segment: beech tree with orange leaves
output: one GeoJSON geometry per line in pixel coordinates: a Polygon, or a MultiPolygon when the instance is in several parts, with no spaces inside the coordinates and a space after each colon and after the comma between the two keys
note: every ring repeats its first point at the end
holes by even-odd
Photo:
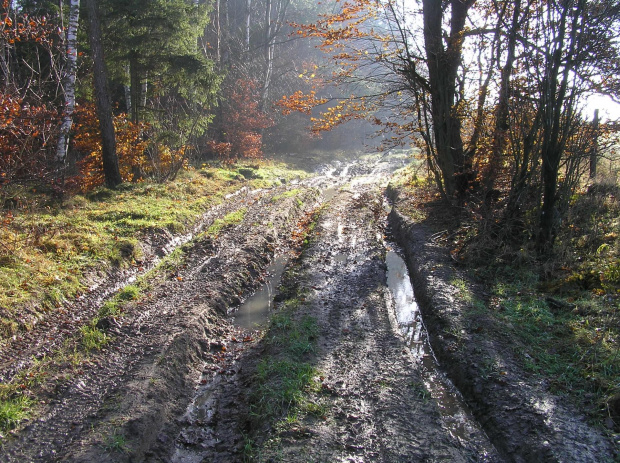
{"type": "MultiPolygon", "coordinates": [[[[334,0],[335,10],[308,24],[295,24],[298,36],[320,40],[319,46],[329,57],[330,65],[318,70],[308,70],[303,76],[317,74],[311,92],[293,92],[278,102],[284,111],[322,112],[313,119],[313,130],[323,131],[354,118],[365,117],[386,128],[410,135],[421,147],[441,193],[446,200],[462,202],[468,195],[482,194],[484,202],[497,197],[493,185],[507,185],[506,218],[532,210],[541,218],[536,233],[542,255],[551,248],[558,215],[570,196],[570,189],[560,188],[567,181],[560,170],[581,161],[578,147],[590,127],[581,113],[585,96],[597,92],[619,97],[620,51],[611,31],[617,30],[620,23],[620,8],[616,2],[606,0],[561,2],[460,0],[422,0],[412,3],[389,0],[334,0]],[[529,189],[543,193],[534,196],[523,193],[529,189]]],[[[390,138],[395,143],[402,141],[402,135],[390,138]]]]}
{"type": "Polygon", "coordinates": [[[410,13],[392,1],[352,0],[335,0],[340,9],[336,13],[322,15],[315,24],[295,24],[298,35],[321,39],[320,48],[331,56],[332,61],[330,83],[348,88],[354,87],[358,93],[337,98],[323,96],[316,98],[316,90],[309,95],[294,94],[282,99],[279,104],[286,111],[302,109],[308,111],[313,107],[331,103],[330,107],[314,120],[314,130],[323,131],[354,118],[366,117],[387,129],[421,133],[428,145],[430,166],[437,174],[438,185],[446,197],[450,197],[459,189],[467,188],[459,179],[467,169],[461,133],[461,122],[456,102],[458,70],[461,63],[465,26],[469,10],[475,2],[455,0],[447,8],[443,1],[422,1],[423,44],[415,44],[405,16],[410,13]],[[373,114],[382,109],[393,110],[393,116],[381,119],[373,114]],[[357,90],[366,83],[364,93],[357,90]]]}
{"type": "Polygon", "coordinates": [[[35,16],[13,9],[9,0],[3,0],[0,19],[0,186],[13,182],[54,181],[54,152],[60,119],[53,100],[53,95],[59,84],[58,70],[61,66],[59,61],[61,40],[54,22],[43,16],[35,16]]]}
{"type": "Polygon", "coordinates": [[[217,127],[217,138],[209,142],[208,146],[212,153],[219,159],[229,162],[243,158],[254,159],[262,157],[262,131],[272,125],[272,121],[265,112],[260,109],[261,96],[257,83],[249,80],[239,79],[233,84],[223,89],[227,98],[222,103],[222,115],[217,127]]]}

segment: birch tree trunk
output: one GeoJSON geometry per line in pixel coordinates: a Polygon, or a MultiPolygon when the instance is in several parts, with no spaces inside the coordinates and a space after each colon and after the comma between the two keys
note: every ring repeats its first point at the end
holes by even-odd
{"type": "Polygon", "coordinates": [[[261,109],[263,109],[267,100],[273,66],[274,49],[273,42],[274,38],[271,14],[272,6],[272,0],[266,0],[265,4],[265,68],[263,82],[263,86],[261,94],[261,109]]]}
{"type": "Polygon", "coordinates": [[[250,41],[251,19],[251,0],[246,0],[245,7],[245,50],[249,52],[250,46],[250,41]]]}
{"type": "Polygon", "coordinates": [[[221,11],[221,7],[220,0],[216,0],[215,7],[215,22],[216,44],[216,63],[219,65],[221,61],[221,19],[220,15],[221,11]]]}
{"type": "Polygon", "coordinates": [[[70,0],[69,21],[66,38],[67,47],[66,52],[67,61],[63,75],[64,99],[64,107],[56,154],[56,160],[59,165],[65,165],[69,142],[69,134],[72,127],[72,117],[75,106],[75,87],[77,63],[77,34],[79,18],[79,14],[80,0],[70,0]]]}

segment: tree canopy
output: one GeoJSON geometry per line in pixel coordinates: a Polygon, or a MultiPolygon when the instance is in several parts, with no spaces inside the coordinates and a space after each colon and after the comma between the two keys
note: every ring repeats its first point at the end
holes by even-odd
{"type": "MultiPolygon", "coordinates": [[[[373,125],[384,147],[415,144],[444,200],[458,205],[476,196],[483,216],[499,218],[508,229],[527,211],[536,210],[539,217],[538,239],[541,254],[553,244],[555,229],[584,173],[605,152],[587,143],[617,126],[607,123],[596,124],[595,132],[585,111],[585,97],[598,92],[620,101],[620,60],[616,33],[620,28],[620,5],[610,0],[518,0],[513,2],[492,0],[334,0],[326,3],[300,0],[123,0],[99,1],[107,88],[123,181],[152,177],[161,180],[172,177],[191,159],[214,157],[227,160],[260,156],[265,145],[277,150],[302,145],[317,135],[356,119],[373,125]]],[[[1,41],[2,98],[6,107],[1,148],[4,182],[31,177],[88,188],[101,181],[101,142],[93,138],[95,53],[83,19],[77,28],[76,2],[3,1],[1,41]],[[53,165],[66,153],[82,174],[69,180],[53,165]]]]}
{"type": "Polygon", "coordinates": [[[335,0],[335,11],[321,15],[316,22],[296,25],[299,35],[320,40],[319,47],[329,56],[330,64],[310,75],[315,83],[311,91],[293,93],[278,103],[286,110],[310,111],[324,107],[314,121],[315,130],[325,130],[354,118],[365,117],[393,133],[389,141],[402,144],[405,136],[418,143],[440,190],[446,200],[461,200],[478,189],[486,206],[495,195],[493,186],[499,181],[510,182],[504,217],[511,220],[537,202],[540,216],[538,237],[541,253],[550,248],[554,239],[554,229],[585,165],[589,148],[583,145],[585,132],[592,131],[584,113],[585,97],[598,91],[618,100],[619,45],[614,36],[620,25],[620,5],[611,1],[527,1],[505,2],[424,0],[415,4],[390,0],[335,0]]]}

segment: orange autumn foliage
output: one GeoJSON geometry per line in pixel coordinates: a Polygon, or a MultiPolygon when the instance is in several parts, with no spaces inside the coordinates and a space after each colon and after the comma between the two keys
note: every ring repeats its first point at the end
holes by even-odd
{"type": "Polygon", "coordinates": [[[45,17],[30,17],[26,14],[19,14],[12,17],[10,16],[9,0],[4,0],[3,3],[0,24],[0,36],[2,41],[10,46],[18,42],[32,41],[38,43],[45,43],[52,44],[56,35],[57,38],[59,30],[54,25],[49,23],[45,17]]]}
{"type": "Polygon", "coordinates": [[[224,89],[226,98],[220,123],[220,140],[213,140],[207,143],[208,147],[219,159],[228,162],[243,158],[247,159],[262,158],[262,130],[271,126],[273,122],[270,117],[259,109],[259,97],[256,83],[248,80],[238,79],[235,84],[224,89]]]}
{"type": "Polygon", "coordinates": [[[20,97],[6,91],[0,93],[0,185],[21,179],[46,178],[51,172],[53,150],[56,140],[59,117],[58,112],[44,105],[38,106],[30,105],[20,97]]]}
{"type": "MultiPolygon", "coordinates": [[[[58,30],[43,17],[39,18],[17,13],[10,6],[10,1],[3,0],[0,15],[0,43],[3,55],[2,62],[2,78],[0,82],[0,185],[13,182],[39,180],[49,181],[54,173],[54,153],[59,115],[52,102],[47,104],[41,102],[47,101],[41,88],[49,82],[49,77],[33,71],[29,79],[17,73],[17,59],[15,53],[16,48],[20,42],[23,46],[35,44],[38,52],[52,54],[54,45],[58,40],[58,30]]],[[[25,56],[20,56],[23,67],[31,70],[37,67],[36,63],[27,62],[25,56]]]]}
{"type": "MultiPolygon", "coordinates": [[[[185,146],[178,149],[173,149],[149,139],[151,128],[149,124],[143,122],[137,123],[132,123],[124,112],[114,117],[114,122],[116,137],[116,146],[120,170],[123,181],[139,181],[145,178],[153,178],[157,180],[163,180],[186,165],[185,146]]],[[[85,155],[78,163],[80,173],[75,180],[81,191],[87,191],[104,184],[104,177],[101,154],[101,139],[98,120],[93,103],[76,106],[73,148],[85,155]]]]}
{"type": "Polygon", "coordinates": [[[313,108],[326,103],[328,100],[324,98],[317,99],[315,90],[305,94],[300,90],[289,96],[285,95],[275,104],[282,108],[282,115],[288,115],[294,111],[310,114],[313,108]]]}

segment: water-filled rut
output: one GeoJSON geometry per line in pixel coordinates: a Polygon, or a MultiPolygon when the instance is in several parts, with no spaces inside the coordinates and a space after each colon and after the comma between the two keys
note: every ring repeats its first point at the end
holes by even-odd
{"type": "Polygon", "coordinates": [[[394,325],[403,337],[403,341],[416,360],[417,365],[421,372],[425,389],[420,394],[426,394],[436,402],[441,415],[443,427],[449,432],[451,436],[460,441],[465,445],[485,447],[489,446],[488,439],[468,408],[463,397],[441,369],[438,361],[433,352],[418,304],[415,298],[414,291],[406,264],[400,253],[392,249],[388,249],[386,256],[387,272],[387,284],[393,299],[394,325]]]}
{"type": "MultiPolygon", "coordinates": [[[[256,338],[254,343],[231,342],[226,347],[230,360],[216,375],[207,374],[185,416],[187,425],[177,438],[173,462],[209,461],[214,462],[236,461],[251,456],[258,461],[353,461],[501,461],[493,447],[471,418],[453,388],[438,368],[427,341],[404,262],[384,241],[387,209],[376,179],[385,178],[383,167],[368,170],[368,175],[349,178],[349,184],[330,189],[327,204],[318,216],[301,255],[287,264],[291,271],[284,275],[284,291],[273,301],[282,261],[274,263],[263,286],[230,314],[233,322],[248,335],[256,338]],[[256,399],[258,369],[272,358],[277,362],[281,360],[280,342],[265,320],[274,314],[280,314],[284,307],[295,307],[293,320],[315,320],[317,332],[314,347],[303,357],[316,373],[308,388],[304,388],[282,416],[272,416],[256,421],[251,408],[256,399]],[[301,403],[312,404],[314,412],[308,412],[301,403]],[[264,331],[253,331],[257,323],[264,331]]],[[[346,173],[355,169],[342,169],[346,173]]]]}

